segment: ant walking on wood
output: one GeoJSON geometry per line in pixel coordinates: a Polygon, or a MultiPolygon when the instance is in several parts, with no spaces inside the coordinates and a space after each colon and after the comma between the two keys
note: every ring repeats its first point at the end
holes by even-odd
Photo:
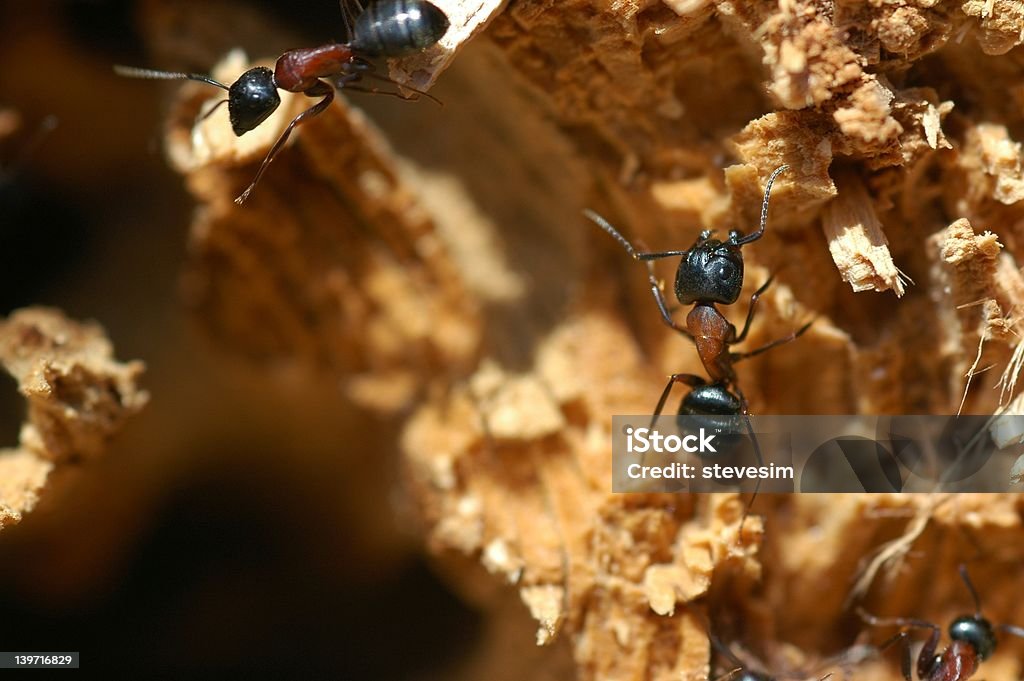
{"type": "MultiPolygon", "coordinates": [[[[680,251],[640,252],[607,221],[592,211],[583,211],[586,216],[610,235],[635,259],[646,262],[651,291],[665,324],[693,341],[710,380],[691,374],[676,373],[671,375],[654,411],[654,418],[660,415],[676,383],[683,383],[691,388],[680,403],[678,414],[696,416],[747,417],[749,412],[746,398],[736,384],[735,362],[758,355],[777,346],[794,340],[809,329],[813,320],[789,335],[748,352],[731,352],[730,346],[740,343],[747,337],[758,300],[772,282],[771,277],[752,294],[743,330],[737,334],[735,326],[721,313],[715,304],[730,305],[738,300],[743,285],[744,263],[741,248],[761,238],[766,228],[771,188],[775,180],[789,166],[783,165],[774,170],[766,182],[758,231],[744,236],[737,230],[731,230],[725,242],[714,239],[710,230],[703,230],[691,249],[680,251]],[[693,305],[684,327],[673,320],[659,282],[654,272],[652,260],[680,256],[674,287],[675,296],[683,306],[693,305]]],[[[746,426],[758,465],[763,463],[758,443],[748,417],[746,426]]],[[[741,517],[739,528],[740,533],[761,485],[758,477],[752,496],[741,517]]],[[[725,421],[715,424],[725,430],[736,430],[725,421]]]]}
{"type": "Polygon", "coordinates": [[[903,643],[903,655],[901,663],[901,672],[906,681],[912,681],[911,658],[908,629],[928,629],[932,631],[917,657],[917,674],[920,681],[965,681],[975,673],[980,663],[990,657],[996,648],[996,630],[1024,638],[1024,628],[1005,624],[995,627],[981,615],[980,599],[970,579],[965,565],[959,565],[960,574],[974,601],[975,613],[956,618],[950,625],[948,632],[952,643],[940,654],[936,654],[942,629],[933,623],[911,618],[880,618],[869,614],[862,609],[858,609],[858,615],[871,626],[899,626],[907,628],[880,646],[882,650],[896,643],[903,643]]]}
{"type": "MultiPolygon", "coordinates": [[[[416,53],[437,43],[447,31],[450,21],[439,8],[425,0],[378,0],[364,10],[359,0],[340,0],[347,37],[346,42],[289,50],[279,57],[273,70],[266,67],[254,67],[243,74],[229,87],[206,75],[115,66],[115,71],[121,76],[152,79],[186,79],[207,83],[227,91],[229,117],[234,135],[240,136],[256,128],[276,110],[281,102],[277,89],[321,99],[292,120],[265,157],[252,182],[235,201],[240,205],[247,199],[269,165],[284,145],[294,128],[327,109],[333,100],[335,87],[400,96],[397,92],[385,91],[355,85],[365,77],[391,83],[391,79],[374,73],[368,57],[401,57],[416,53]]],[[[430,96],[423,92],[408,88],[417,94],[430,96]]],[[[213,113],[215,106],[204,117],[213,113]]]]}
{"type": "Polygon", "coordinates": [[[789,168],[783,165],[773,171],[767,181],[764,193],[759,230],[745,236],[733,229],[724,242],[714,239],[710,230],[703,231],[690,249],[680,251],[640,252],[607,221],[592,211],[584,211],[585,215],[619,242],[632,257],[647,264],[651,290],[665,324],[693,341],[710,380],[690,374],[672,374],[655,410],[655,415],[660,415],[675,383],[684,383],[693,389],[682,399],[680,414],[736,415],[748,413],[746,398],[736,385],[735,362],[758,355],[777,346],[794,340],[809,329],[813,320],[788,336],[748,352],[731,352],[728,347],[742,342],[748,334],[758,299],[773,281],[771,277],[751,296],[748,313],[740,334],[716,306],[735,304],[741,291],[744,273],[742,247],[761,238],[766,228],[771,187],[778,175],[789,168]],[[676,275],[674,293],[681,304],[693,307],[687,316],[685,328],[673,320],[659,282],[654,273],[652,260],[681,256],[676,275]]]}

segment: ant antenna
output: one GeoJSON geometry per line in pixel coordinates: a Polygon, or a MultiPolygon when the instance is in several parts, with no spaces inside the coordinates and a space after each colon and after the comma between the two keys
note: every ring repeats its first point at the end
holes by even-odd
{"type": "Polygon", "coordinates": [[[114,70],[117,74],[125,77],[145,79],[182,80],[187,79],[206,83],[220,88],[227,91],[231,88],[207,76],[200,74],[192,74],[180,72],[173,72],[139,68],[119,65],[114,65],[114,70]]]}
{"type": "Polygon", "coordinates": [[[1024,638],[1024,628],[1018,626],[1005,624],[1002,624],[997,627],[1000,631],[1019,637],[1024,638]]]}
{"type": "Polygon", "coordinates": [[[976,616],[981,617],[981,608],[980,599],[976,590],[968,575],[966,564],[959,564],[959,570],[960,574],[972,597],[976,608],[976,616]]]}
{"type": "Polygon", "coordinates": [[[771,188],[778,175],[789,169],[789,165],[783,164],[774,170],[767,180],[763,197],[762,209],[761,213],[759,229],[755,232],[744,237],[738,237],[733,243],[738,246],[741,246],[760,239],[766,227],[769,208],[769,201],[771,188]]]}
{"type": "MultiPolygon", "coordinates": [[[[959,567],[960,574],[971,594],[976,606],[976,616],[981,617],[981,609],[979,597],[968,575],[966,565],[962,563],[959,567]]],[[[1000,631],[1019,637],[1024,638],[1024,627],[1006,624],[1002,624],[995,627],[1000,631]]]]}
{"type": "Polygon", "coordinates": [[[684,256],[689,252],[688,250],[678,251],[670,251],[654,253],[642,253],[637,251],[627,239],[623,236],[605,219],[593,211],[588,209],[584,209],[583,214],[611,236],[626,250],[633,259],[646,261],[663,258],[677,256],[684,256]]]}

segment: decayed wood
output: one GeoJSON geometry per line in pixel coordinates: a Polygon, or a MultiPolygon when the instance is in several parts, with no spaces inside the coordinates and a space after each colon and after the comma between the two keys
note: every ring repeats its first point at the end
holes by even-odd
{"type": "Polygon", "coordinates": [[[144,368],[141,362],[119,363],[113,359],[111,345],[98,324],[74,322],[55,309],[27,308],[16,312],[0,323],[0,363],[17,380],[19,391],[28,401],[28,411],[17,448],[0,450],[0,527],[17,521],[35,506],[49,474],[56,465],[92,458],[102,454],[107,440],[123,425],[124,421],[143,407],[149,395],[138,387],[138,381],[144,368]]]}
{"type": "MultiPolygon", "coordinates": [[[[522,616],[536,620],[538,644],[570,645],[580,678],[704,679],[709,673],[709,648],[702,621],[711,602],[768,658],[787,641],[801,651],[786,663],[810,666],[850,642],[849,632],[826,624],[840,621],[860,561],[903,532],[915,538],[899,569],[887,566],[867,589],[869,609],[943,620],[959,586],[955,565],[979,546],[996,558],[979,570],[994,620],[1024,622],[1006,566],[1020,564],[1021,502],[1017,496],[962,497],[940,506],[913,496],[760,498],[739,536],[743,500],[731,494],[683,498],[610,494],[610,416],[651,411],[667,372],[702,372],[692,347],[661,325],[641,267],[578,215],[584,205],[600,210],[631,239],[655,249],[686,248],[701,229],[754,229],[765,177],[783,162],[792,167],[775,185],[767,235],[746,249],[748,271],[744,299],[773,272],[777,281],[762,299],[749,342],[753,348],[816,318],[807,335],[739,367],[740,381],[756,412],[825,413],[995,411],[1014,396],[991,390],[1001,373],[979,368],[1018,366],[1023,207],[1019,194],[1021,149],[1010,133],[1024,121],[1004,91],[1024,75],[1016,56],[988,59],[1018,43],[1022,20],[1008,4],[764,2],[630,2],[522,0],[497,16],[475,44],[439,47],[458,58],[433,63],[425,84],[447,66],[435,90],[446,108],[393,110],[369,100],[382,129],[342,104],[303,128],[242,209],[230,203],[301,99],[250,138],[234,139],[222,115],[194,124],[205,92],[185,90],[169,130],[171,154],[198,199],[189,294],[200,322],[223,346],[265,363],[293,360],[338,378],[351,398],[395,414],[412,406],[403,434],[409,492],[421,510],[432,551],[451,560],[451,579],[471,592],[482,570],[515,589],[522,616]]],[[[1006,656],[986,664],[986,679],[1011,678],[1006,656]]],[[[895,666],[878,664],[869,678],[898,679],[895,666]]],[[[507,601],[495,595],[490,606],[507,617],[507,601]]],[[[491,16],[488,7],[466,9],[466,16],[491,16]]]]}
{"type": "Polygon", "coordinates": [[[874,290],[879,291],[892,290],[900,298],[905,292],[904,278],[892,259],[882,227],[875,213],[868,194],[857,176],[847,176],[839,183],[840,193],[828,206],[822,222],[826,237],[829,241],[829,249],[844,281],[850,282],[854,291],[874,290]]]}

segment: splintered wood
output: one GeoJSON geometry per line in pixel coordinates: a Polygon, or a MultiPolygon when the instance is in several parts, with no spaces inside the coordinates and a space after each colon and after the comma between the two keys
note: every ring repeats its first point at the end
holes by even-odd
{"type": "MultiPolygon", "coordinates": [[[[992,621],[1024,623],[1024,612],[1006,566],[1022,560],[1021,502],[1017,496],[962,498],[938,507],[911,496],[762,496],[739,533],[745,500],[735,496],[611,495],[610,416],[651,412],[668,373],[703,372],[692,346],[663,327],[643,268],[579,215],[584,206],[600,211],[634,243],[655,251],[687,248],[702,229],[752,231],[757,227],[765,178],[781,164],[764,237],[743,249],[748,271],[740,304],[724,311],[741,323],[750,295],[773,274],[742,352],[784,337],[813,318],[808,334],[738,366],[739,381],[755,413],[993,413],[1015,400],[1021,365],[1024,235],[1022,148],[1014,133],[1024,128],[1024,64],[1019,53],[1024,17],[1014,2],[666,2],[519,0],[494,17],[481,39],[463,44],[496,10],[495,4],[444,4],[463,32],[425,56],[424,85],[449,66],[437,85],[445,110],[393,109],[373,100],[382,129],[342,102],[300,129],[241,210],[231,203],[283,126],[310,101],[299,97],[248,137],[234,139],[223,114],[195,122],[211,91],[185,86],[168,133],[170,153],[201,205],[193,225],[188,299],[205,330],[224,347],[263,364],[298,363],[332,379],[358,404],[409,417],[401,433],[409,494],[420,510],[430,549],[448,563],[453,584],[474,593],[482,573],[512,588],[520,616],[534,619],[538,644],[569,647],[580,679],[703,679],[729,670],[711,666],[706,622],[730,622],[772,671],[812,670],[852,640],[839,626],[861,559],[890,549],[865,583],[865,608],[944,622],[962,589],[955,565],[980,547],[994,556],[977,574],[992,621]],[[782,657],[783,641],[802,652],[782,657]]],[[[997,654],[984,671],[990,681],[1016,678],[1011,656],[997,654]]],[[[873,679],[899,680],[897,666],[869,662],[873,679]]],[[[485,604],[507,616],[508,590],[485,604]]],[[[672,282],[670,265],[657,264],[656,277],[672,282]]]]}
{"type": "Polygon", "coordinates": [[[868,194],[859,178],[855,176],[845,176],[838,184],[840,193],[828,206],[823,217],[823,228],[829,243],[829,249],[844,281],[849,281],[854,291],[874,290],[879,291],[892,290],[899,298],[905,293],[905,287],[902,275],[892,260],[887,241],[868,194]]]}
{"type": "Polygon", "coordinates": [[[21,515],[34,507],[49,474],[55,466],[95,457],[103,453],[108,438],[120,429],[126,419],[141,409],[148,400],[148,394],[137,386],[144,366],[140,362],[120,363],[113,359],[111,346],[98,324],[73,322],[54,309],[30,308],[18,311],[0,323],[0,363],[17,380],[19,392],[26,397],[28,404],[27,419],[21,430],[19,448],[0,450],[0,527],[20,520],[21,515]]]}
{"type": "Polygon", "coordinates": [[[761,531],[760,518],[748,518],[741,537],[737,536],[743,502],[734,495],[710,496],[695,506],[693,500],[609,494],[611,466],[606,416],[615,404],[629,414],[650,411],[651,383],[624,330],[615,321],[594,314],[566,325],[538,348],[537,363],[525,376],[503,376],[486,366],[446,400],[421,409],[407,427],[403,441],[410,458],[409,481],[420,497],[436,549],[479,555],[484,568],[515,587],[538,625],[537,643],[550,644],[565,628],[586,634],[585,651],[576,651],[600,669],[643,667],[651,655],[663,659],[656,665],[673,678],[698,678],[706,672],[707,638],[693,656],[679,655],[676,648],[683,640],[690,649],[703,625],[693,615],[667,616],[706,593],[716,565],[734,562],[756,570],[751,553],[761,531]],[[587,377],[576,374],[581,366],[589,367],[587,377]]]}

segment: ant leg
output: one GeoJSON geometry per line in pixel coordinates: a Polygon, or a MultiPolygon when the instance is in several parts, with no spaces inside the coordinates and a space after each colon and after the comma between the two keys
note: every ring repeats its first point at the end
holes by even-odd
{"type": "MultiPolygon", "coordinates": [[[[864,621],[873,626],[898,626],[919,629],[929,629],[930,633],[918,656],[917,665],[918,676],[922,679],[928,679],[936,664],[935,653],[937,649],[941,633],[940,627],[928,621],[909,618],[881,618],[871,615],[859,607],[856,612],[864,621]]],[[[909,646],[905,646],[904,676],[910,681],[910,655],[909,646]]],[[[887,647],[900,638],[906,639],[907,633],[905,631],[886,642],[883,648],[887,647]]]]}
{"type": "Polygon", "coordinates": [[[651,287],[651,291],[661,314],[664,323],[693,342],[695,342],[694,338],[686,328],[679,325],[672,317],[668,309],[668,305],[663,293],[659,282],[655,274],[651,263],[647,261],[648,277],[651,287]]]}
{"type": "MultiPolygon", "coordinates": [[[[360,75],[376,80],[392,84],[399,88],[403,88],[413,93],[418,96],[424,96],[441,106],[444,105],[440,100],[426,92],[405,84],[401,84],[394,80],[376,73],[371,70],[368,70],[360,75]]],[[[385,94],[393,94],[388,92],[372,89],[369,91],[378,92],[385,94]]],[[[409,99],[398,93],[393,93],[403,99],[409,99]]]]}
{"type": "Polygon", "coordinates": [[[245,202],[269,165],[283,147],[290,135],[293,129],[308,119],[321,113],[330,105],[334,97],[334,90],[327,83],[318,80],[315,84],[303,93],[311,97],[323,96],[322,100],[299,114],[293,119],[265,157],[253,180],[240,196],[235,199],[235,203],[240,205],[245,202]]]}
{"type": "Polygon", "coordinates": [[[886,641],[877,649],[882,652],[894,644],[901,643],[901,659],[900,663],[901,671],[905,681],[912,681],[911,665],[912,663],[910,647],[907,640],[909,636],[908,631],[902,631],[886,641]]]}
{"type": "Polygon", "coordinates": [[[752,351],[740,353],[729,353],[733,362],[752,357],[763,353],[777,346],[793,341],[804,333],[811,327],[815,320],[812,320],[794,332],[782,338],[778,339],[752,351]]]}
{"type": "MultiPolygon", "coordinates": [[[[763,457],[760,448],[759,443],[753,430],[749,415],[748,403],[743,393],[738,386],[733,385],[733,389],[739,398],[741,407],[741,415],[743,416],[754,451],[757,467],[763,466],[763,457]]],[[[743,527],[759,492],[761,483],[761,479],[757,478],[755,482],[755,486],[750,499],[745,508],[741,518],[737,532],[737,539],[741,538],[743,527]]]]}
{"type": "Polygon", "coordinates": [[[340,5],[345,33],[345,40],[341,42],[350,43],[354,35],[355,20],[364,10],[359,0],[341,0],[340,5]]]}
{"type": "Polygon", "coordinates": [[[658,306],[660,312],[664,323],[680,334],[695,342],[693,337],[687,329],[681,326],[673,320],[668,310],[667,305],[660,287],[655,281],[651,286],[652,293],[658,306]]]}
{"type": "Polygon", "coordinates": [[[745,339],[748,333],[753,317],[759,297],[763,294],[773,281],[774,275],[771,275],[763,285],[752,294],[748,309],[748,314],[741,333],[735,338],[734,343],[740,343],[745,339]]]}
{"type": "Polygon", "coordinates": [[[700,387],[706,384],[705,380],[699,376],[688,374],[672,374],[669,378],[668,382],[657,404],[654,414],[655,419],[660,416],[662,411],[673,388],[676,383],[683,383],[692,388],[700,387]]]}
{"type": "Polygon", "coordinates": [[[735,665],[734,669],[724,674],[717,677],[713,681],[724,681],[731,678],[736,674],[745,669],[743,662],[733,653],[731,649],[727,646],[711,631],[709,622],[705,622],[705,626],[708,637],[714,649],[730,663],[735,665]]]}
{"type": "Polygon", "coordinates": [[[744,669],[743,667],[736,667],[730,671],[716,677],[713,681],[727,681],[733,677],[744,669]]]}
{"type": "MultiPolygon", "coordinates": [[[[374,87],[360,86],[352,84],[344,84],[343,89],[352,91],[392,96],[405,101],[415,100],[420,96],[426,97],[441,106],[444,106],[440,100],[426,92],[407,86],[402,86],[414,93],[417,97],[405,97],[399,92],[379,89],[374,87]]],[[[372,76],[375,74],[362,74],[368,76],[372,76]]],[[[386,79],[388,82],[395,83],[393,81],[386,79]]]]}
{"type": "Polygon", "coordinates": [[[648,269],[648,278],[651,285],[651,290],[657,304],[663,320],[670,327],[693,341],[692,335],[684,328],[678,325],[672,318],[660,286],[653,270],[653,264],[649,261],[661,258],[676,256],[685,256],[689,251],[670,251],[657,253],[651,252],[640,252],[605,219],[593,211],[586,208],[583,212],[585,216],[614,238],[634,259],[645,261],[648,269]]]}
{"type": "Polygon", "coordinates": [[[868,624],[875,626],[899,626],[918,629],[929,629],[935,631],[941,631],[938,626],[928,621],[911,618],[883,618],[872,615],[859,606],[856,610],[858,616],[868,624]]]}
{"type": "Polygon", "coordinates": [[[220,106],[228,102],[228,100],[224,99],[219,101],[205,113],[200,116],[196,121],[197,124],[204,121],[220,108],[220,106]]]}

